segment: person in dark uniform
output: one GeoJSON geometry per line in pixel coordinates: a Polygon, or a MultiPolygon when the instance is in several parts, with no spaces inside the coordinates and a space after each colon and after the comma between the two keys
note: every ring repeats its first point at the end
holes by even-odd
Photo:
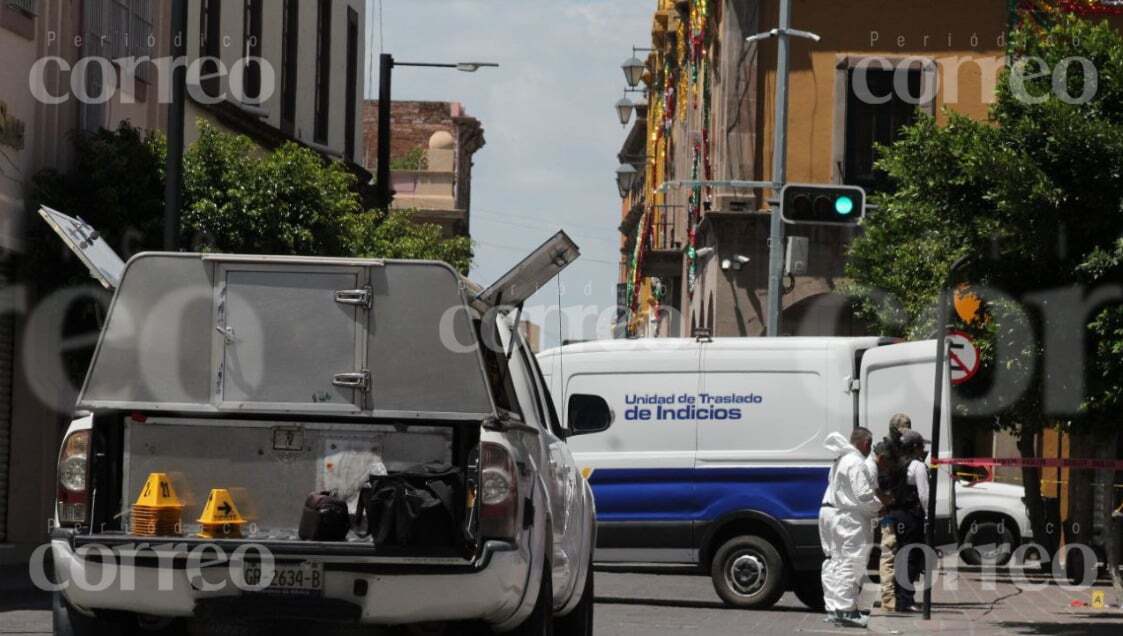
{"type": "MultiPolygon", "coordinates": [[[[905,547],[924,543],[925,511],[929,493],[928,472],[923,460],[926,456],[925,441],[917,431],[907,430],[901,437],[902,460],[900,464],[904,474],[903,483],[898,485],[893,506],[893,514],[897,521],[898,556],[905,547]]],[[[897,572],[894,581],[896,593],[896,612],[917,612],[922,611],[915,601],[915,583],[923,576],[925,564],[925,551],[913,548],[907,551],[907,563],[896,563],[897,572]]]]}

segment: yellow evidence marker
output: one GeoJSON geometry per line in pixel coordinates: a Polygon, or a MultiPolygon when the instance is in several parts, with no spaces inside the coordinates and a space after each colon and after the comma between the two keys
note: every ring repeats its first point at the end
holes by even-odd
{"type": "Polygon", "coordinates": [[[212,489],[209,495],[201,516],[197,521],[203,526],[199,536],[203,538],[237,538],[241,536],[241,527],[247,522],[241,516],[228,489],[212,489]]]}
{"type": "Polygon", "coordinates": [[[175,493],[168,475],[163,473],[151,473],[147,479],[139,497],[132,507],[131,520],[131,530],[134,535],[151,537],[160,536],[178,536],[181,531],[181,518],[184,505],[175,493]]]}
{"type": "Polygon", "coordinates": [[[1104,609],[1104,593],[1101,589],[1096,591],[1092,591],[1091,604],[1093,609],[1104,609]]]}

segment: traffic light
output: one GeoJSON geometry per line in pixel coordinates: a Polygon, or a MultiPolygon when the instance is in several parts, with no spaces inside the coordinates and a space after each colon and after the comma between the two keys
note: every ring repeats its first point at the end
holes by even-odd
{"type": "Polygon", "coordinates": [[[866,194],[863,188],[854,186],[790,184],[782,189],[782,219],[789,224],[849,225],[856,225],[865,216],[866,194]]]}

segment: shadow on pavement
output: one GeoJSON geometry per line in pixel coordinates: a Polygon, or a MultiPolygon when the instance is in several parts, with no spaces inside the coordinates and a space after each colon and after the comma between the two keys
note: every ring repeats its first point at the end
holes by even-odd
{"type": "Polygon", "coordinates": [[[1117,619],[1107,624],[1094,617],[1090,617],[1086,620],[1050,623],[1022,622],[1004,622],[993,624],[997,627],[1019,634],[1028,634],[1057,636],[1073,634],[1096,636],[1118,635],[1123,629],[1123,622],[1116,617],[1104,617],[1109,620],[1113,618],[1117,619]]]}
{"type": "MultiPolygon", "coordinates": [[[[631,598],[608,596],[597,596],[595,602],[599,604],[639,606],[668,607],[691,609],[706,609],[730,611],[760,611],[758,610],[741,610],[737,608],[730,607],[719,601],[708,601],[673,599],[631,598]]],[[[765,611],[772,612],[819,613],[803,607],[774,606],[765,611]]]]}
{"type": "Polygon", "coordinates": [[[51,598],[49,594],[35,588],[28,576],[24,566],[6,566],[0,568],[0,612],[5,612],[23,610],[38,610],[51,609],[51,598]]]}

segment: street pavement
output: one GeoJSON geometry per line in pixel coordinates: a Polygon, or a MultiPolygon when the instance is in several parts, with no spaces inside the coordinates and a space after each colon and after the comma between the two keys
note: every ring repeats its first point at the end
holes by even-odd
{"type": "MultiPolygon", "coordinates": [[[[677,573],[636,573],[600,570],[597,575],[596,633],[600,636],[650,636],[664,634],[696,634],[710,636],[757,634],[857,634],[863,630],[839,628],[822,622],[823,615],[808,610],[791,594],[785,595],[775,607],[767,611],[744,611],[725,608],[713,590],[708,577],[677,573]]],[[[979,571],[960,571],[953,576],[956,590],[936,589],[933,621],[925,622],[920,616],[898,615],[887,616],[874,609],[868,633],[885,634],[945,633],[952,634],[979,634],[1106,635],[1123,633],[1123,610],[1118,609],[1120,600],[1109,586],[1099,586],[1114,609],[1096,610],[1071,606],[1073,601],[1091,602],[1091,591],[1067,591],[1053,583],[1041,585],[1041,589],[1023,590],[1013,583],[1023,576],[1032,583],[1043,583],[1040,577],[1000,571],[988,585],[979,571]]],[[[51,634],[51,620],[46,599],[37,595],[4,592],[0,597],[0,634],[51,634]]],[[[876,596],[876,590],[869,585],[865,593],[868,607],[876,596]]]]}

